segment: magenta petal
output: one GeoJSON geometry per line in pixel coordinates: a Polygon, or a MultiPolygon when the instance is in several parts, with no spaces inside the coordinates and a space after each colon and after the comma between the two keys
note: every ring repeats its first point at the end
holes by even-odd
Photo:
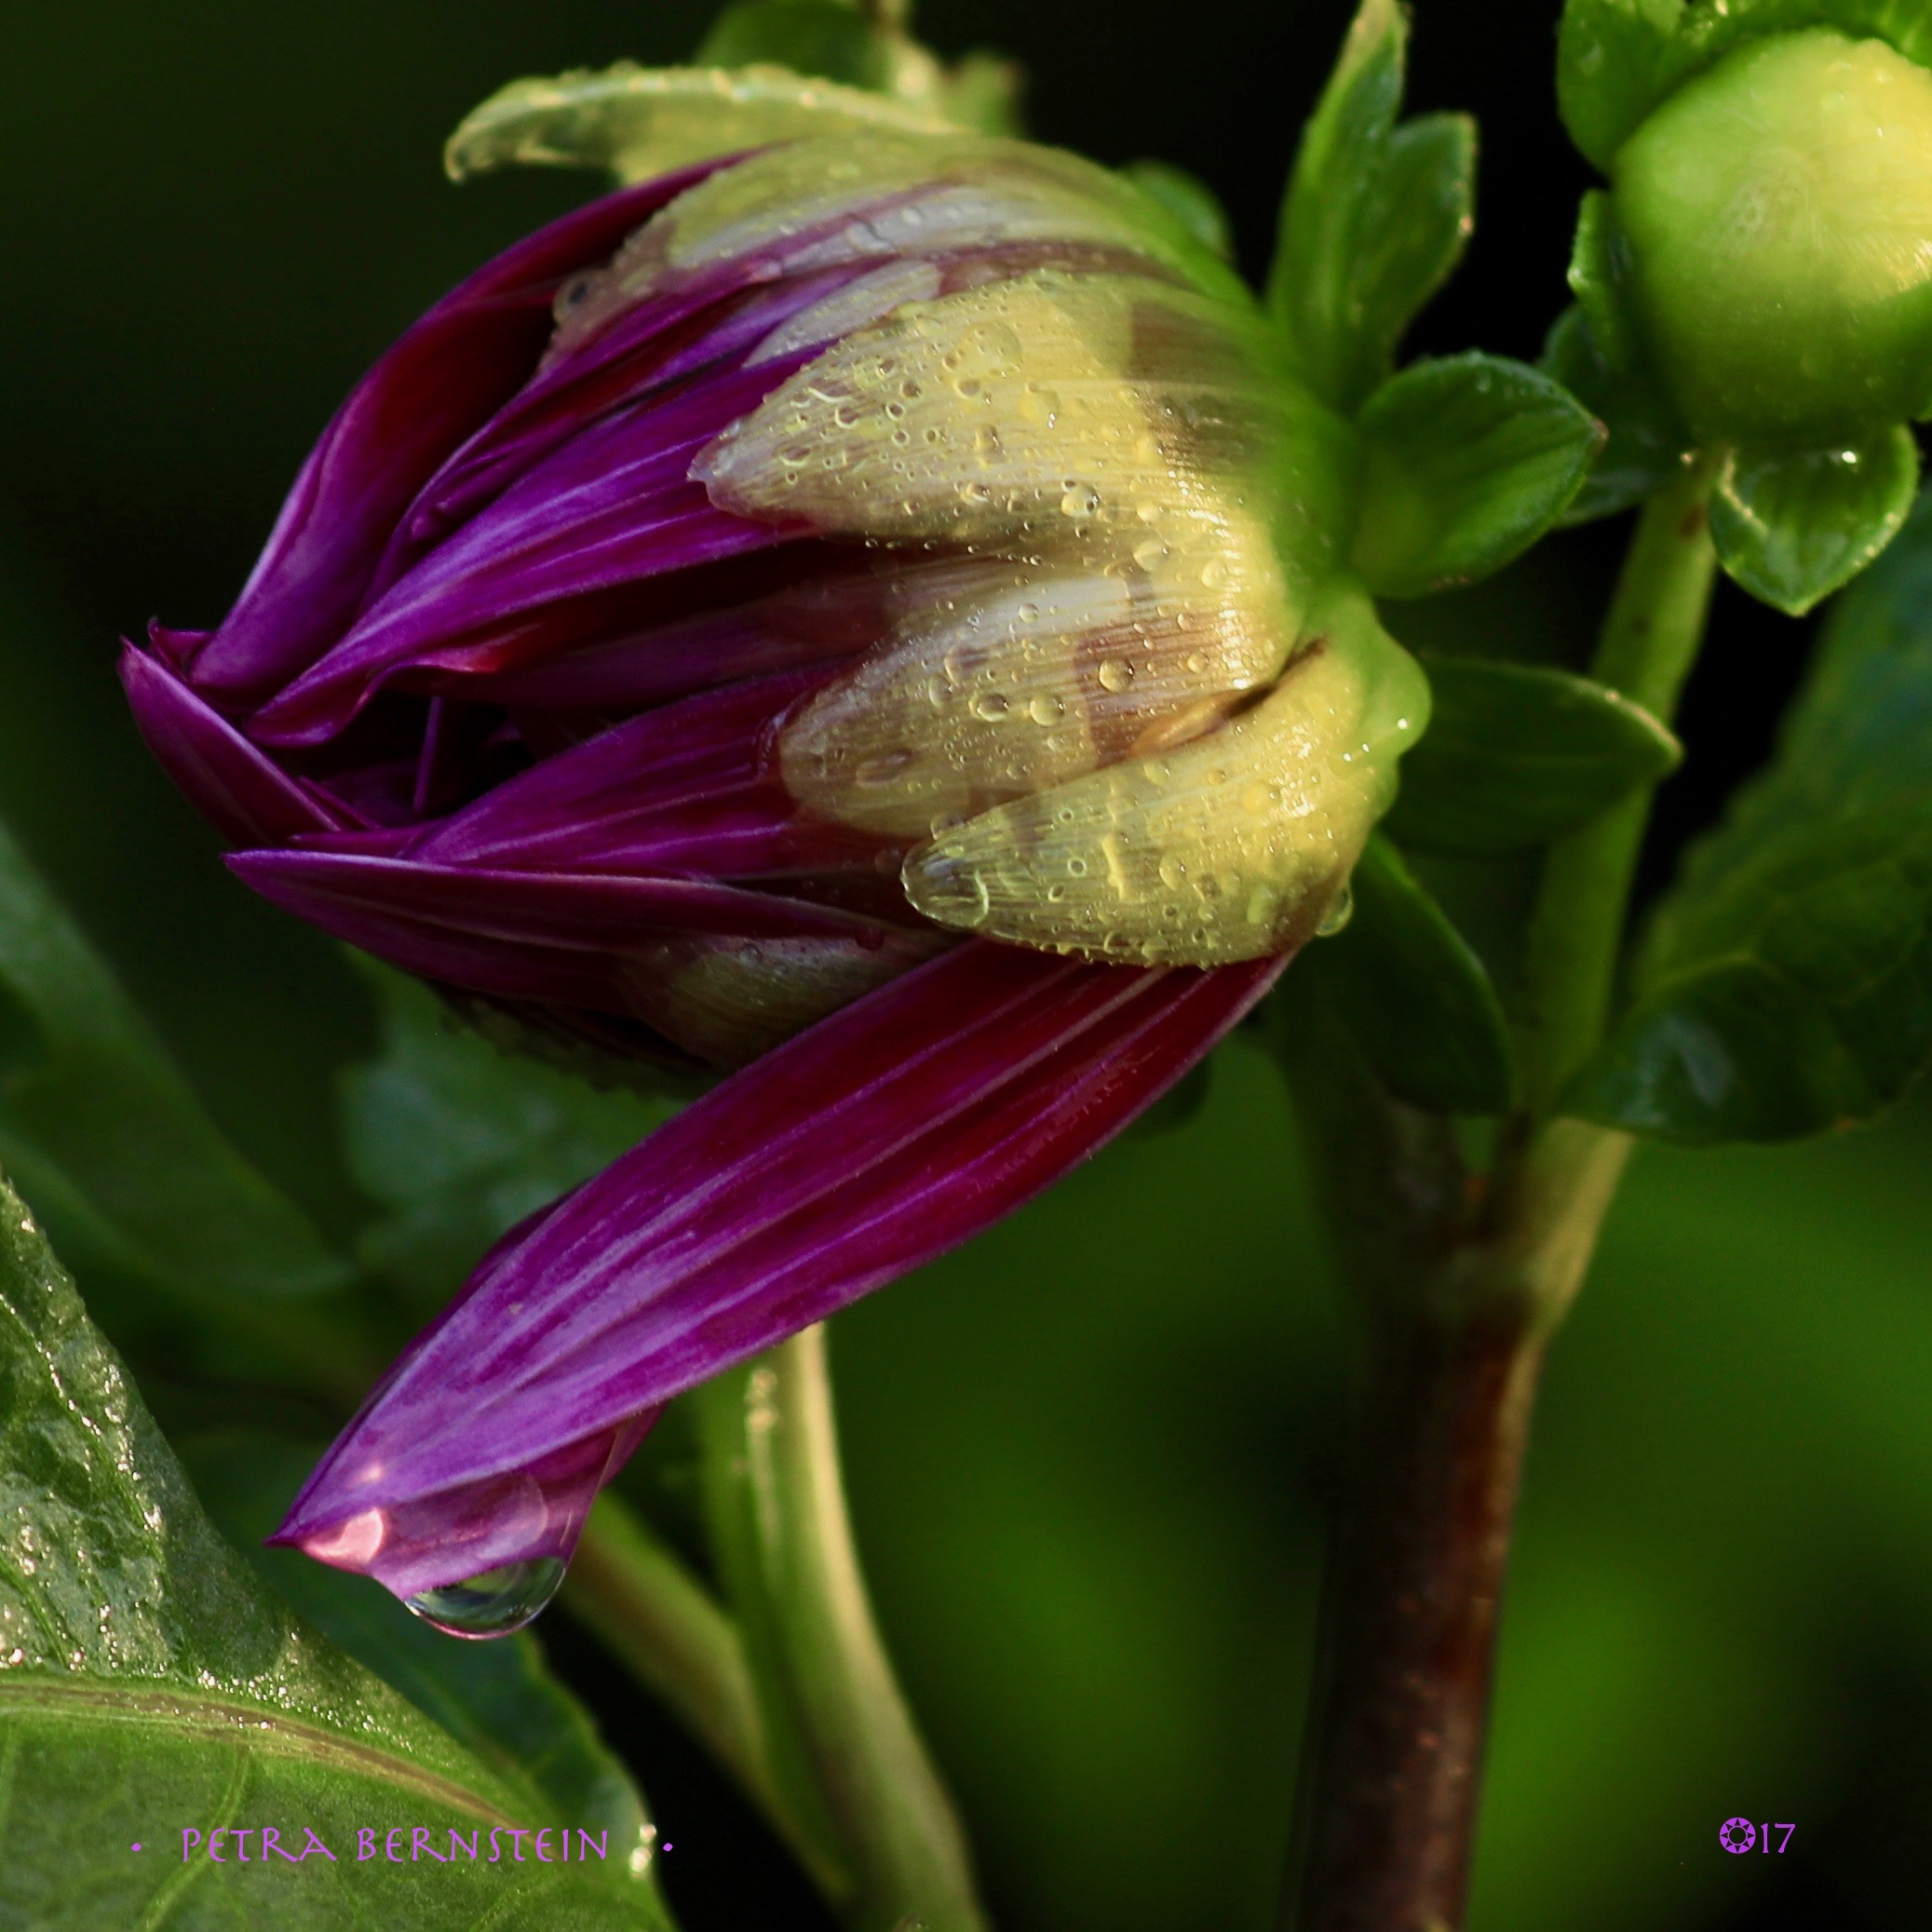
{"type": "Polygon", "coordinates": [[[1273,983],[1286,963],[1278,958],[1207,972],[1091,966],[973,941],[844,1009],[731,1078],[487,1257],[465,1294],[412,1345],[311,1477],[280,1534],[302,1544],[341,1533],[355,1518],[537,1466],[562,1446],[660,1404],[968,1237],[1041,1190],[1118,1130],[1201,1058],[1273,983]]]}
{"type": "Polygon", "coordinates": [[[655,1410],[568,1444],[529,1466],[387,1507],[362,1511],[320,1534],[302,1539],[284,1529],[267,1541],[294,1545],[317,1560],[374,1577],[400,1598],[461,1581],[500,1566],[547,1558],[568,1562],[598,1491],[618,1472],[657,1417],[655,1410]]]}
{"type": "Polygon", "coordinates": [[[493,261],[412,325],[357,386],[303,467],[262,558],[233,611],[195,657],[194,678],[200,688],[242,695],[263,692],[302,669],[353,618],[399,516],[447,455],[522,385],[534,368],[551,331],[553,293],[562,277],[606,257],[628,233],[715,167],[715,163],[613,195],[569,214],[493,261]]]}
{"type": "Polygon", "coordinates": [[[510,871],[428,864],[354,851],[317,850],[239,852],[227,862],[247,884],[281,907],[410,972],[502,998],[539,1000],[620,1013],[634,1012],[626,986],[629,972],[667,933],[734,934],[749,938],[879,938],[887,928],[856,914],[709,881],[510,871]]]}
{"type": "Polygon", "coordinates": [[[271,844],[307,833],[346,830],[362,822],[344,807],[283,772],[196,695],[167,665],[132,645],[124,645],[118,669],[138,727],[152,753],[179,789],[224,840],[238,846],[271,844]]]}

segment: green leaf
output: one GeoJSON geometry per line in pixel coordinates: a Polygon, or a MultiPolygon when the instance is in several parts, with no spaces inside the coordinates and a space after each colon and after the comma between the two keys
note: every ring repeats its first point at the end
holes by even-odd
{"type": "Polygon", "coordinates": [[[1711,507],[1711,529],[1721,561],[1729,575],[1752,595],[1792,615],[1800,615],[1858,574],[1889,544],[1909,513],[1918,479],[1918,453],[1912,432],[1901,426],[1879,432],[1858,446],[1790,454],[1734,453],[1720,479],[1711,507]]]}
{"type": "Polygon", "coordinates": [[[952,132],[952,124],[934,108],[911,104],[863,89],[803,77],[783,68],[760,64],[736,71],[697,68],[644,69],[624,61],[603,71],[574,70],[557,76],[513,81],[470,113],[445,144],[445,168],[453,181],[513,164],[606,169],[622,182],[636,182],[696,161],[786,140],[880,130],[913,134],[952,132]]]}
{"type": "Polygon", "coordinates": [[[1223,205],[1207,183],[1184,169],[1154,158],[1130,162],[1121,170],[1141,191],[1180,221],[1196,240],[1225,263],[1234,261],[1234,233],[1223,205]]]}
{"type": "Polygon", "coordinates": [[[1691,1143],[1787,1139],[1868,1116],[1897,1098],[1932,1060],[1932,506],[1924,499],[1888,556],[1831,613],[1815,668],[1769,770],[1739,793],[1723,827],[1692,849],[1680,880],[1659,908],[1636,964],[1634,1001],[1569,1099],[1573,1111],[1638,1132],[1691,1143]]]}
{"type": "Polygon", "coordinates": [[[7,1561],[0,1565],[0,1756],[11,1792],[7,1858],[0,1862],[0,1924],[40,1927],[271,1925],[298,1932],[376,1923],[404,1932],[458,1932],[486,1919],[494,1927],[668,1928],[651,1871],[649,1834],[611,1844],[605,1865],[516,1863],[507,1830],[562,1826],[554,1804],[528,1810],[526,1795],[336,1648],[302,1627],[226,1548],[19,1197],[0,1182],[0,1374],[7,1391],[0,1469],[7,1503],[7,1561]],[[476,1838],[480,1858],[391,1864],[385,1856],[392,1828],[408,1860],[413,1830],[448,1854],[453,1830],[476,1838]],[[253,1842],[227,1840],[225,1863],[182,1858],[184,1831],[247,1829],[253,1842]],[[288,1852],[305,1850],[311,1831],[334,1856],[309,1854],[297,1883],[259,1835],[273,1825],[288,1852]],[[372,1828],[375,1862],[358,1861],[358,1831],[372,1828]],[[498,1830],[499,1864],[485,1866],[493,1826],[498,1830]]]}
{"type": "Polygon", "coordinates": [[[308,1624],[391,1686],[520,1794],[524,1814],[571,1817],[594,1832],[607,1829],[614,1843],[634,1845],[650,1838],[642,1801],[624,1766],[601,1742],[587,1711],[547,1669],[538,1640],[525,1631],[497,1642],[455,1642],[411,1615],[389,1592],[367,1577],[338,1571],[288,1549],[264,1546],[327,1444],[302,1444],[258,1431],[235,1430],[196,1437],[182,1447],[183,1460],[210,1518],[263,1580],[308,1624]]]}
{"type": "Polygon", "coordinates": [[[243,1159],[217,1128],[108,968],[31,869],[9,836],[0,830],[0,1155],[73,1249],[199,1299],[307,1296],[338,1285],[347,1277],[305,1216],[243,1159]]]}
{"type": "Polygon", "coordinates": [[[351,1170],[365,1190],[390,1210],[358,1243],[365,1265],[398,1281],[427,1303],[439,1304],[463,1280],[485,1249],[508,1228],[608,1165],[673,1113],[676,1103],[623,1091],[600,1091],[570,1074],[499,1049],[455,1022],[433,993],[407,977],[357,956],[357,964],[376,991],[382,1016],[382,1055],[344,1075],[342,1125],[351,1170]]]}
{"type": "Polygon", "coordinates": [[[1371,1067],[1396,1098],[1439,1112],[1461,1115],[1498,1115],[1512,1103],[1516,1077],[1510,1035],[1498,995],[1481,961],[1414,876],[1389,838],[1372,834],[1351,879],[1352,914],[1342,932],[1307,946],[1291,970],[1319,980],[1340,1009],[1371,1067]]]}
{"type": "Polygon", "coordinates": [[[939,99],[948,119],[960,128],[1001,137],[1024,138],[1026,131],[1021,104],[1026,74],[1020,63],[992,50],[972,50],[940,73],[939,99]]]}
{"type": "Polygon", "coordinates": [[[1472,228],[1475,126],[1464,116],[1435,115],[1396,127],[1403,88],[1407,23],[1398,0],[1362,0],[1327,88],[1304,131],[1283,206],[1267,296],[1301,375],[1323,400],[1349,414],[1388,376],[1402,332],[1458,262],[1472,228]]]}
{"type": "Polygon", "coordinates": [[[1604,685],[1572,673],[1504,662],[1432,655],[1424,659],[1435,702],[1428,733],[1402,763],[1400,792],[1386,827],[1405,845],[1479,856],[1499,855],[1546,844],[1580,827],[1638,785],[1655,782],[1680,763],[1682,750],[1673,734],[1649,713],[1604,685]]]}
{"type": "Polygon", "coordinates": [[[1579,304],[1564,310],[1550,331],[1539,367],[1571,392],[1607,428],[1607,439],[1582,488],[1560,521],[1574,526],[1621,511],[1644,500],[1682,469],[1692,440],[1655,378],[1641,367],[1616,370],[1597,346],[1593,329],[1579,304]]]}
{"type": "Polygon", "coordinates": [[[1673,63],[1682,0],[1566,0],[1559,33],[1558,93],[1560,115],[1578,149],[1606,173],[1624,141],[1674,85],[1673,63]]]}
{"type": "Polygon", "coordinates": [[[1414,596],[1479,579],[1511,561],[1558,520],[1580,490],[1603,435],[1601,426],[1558,384],[1524,363],[1473,353],[1412,365],[1379,388],[1360,415],[1365,460],[1352,563],[1378,595],[1414,596]]]}

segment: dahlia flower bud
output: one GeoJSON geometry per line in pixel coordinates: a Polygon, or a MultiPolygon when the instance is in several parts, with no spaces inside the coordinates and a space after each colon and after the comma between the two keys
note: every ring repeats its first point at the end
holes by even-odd
{"type": "Polygon", "coordinates": [[[301,1497],[283,1535],[476,1630],[538,1602],[596,1493],[662,1401],[951,1243],[1043,1185],[1177,1079],[1259,994],[1334,904],[1427,709],[1426,684],[1335,563],[1349,535],[1353,432],[1291,380],[1252,299],[1225,267],[1129,182],[1061,152],[958,131],[858,123],[641,182],[564,219],[485,268],[404,336],[353,395],[307,463],[241,601],[211,635],[157,631],[124,672],[147,742],[236,852],[231,866],[266,897],[412,973],[603,1049],[742,1073],[487,1260],[466,1295],[398,1366],[301,1497]],[[484,1571],[515,1574],[453,1611],[446,1590],[484,1571]]]}
{"type": "Polygon", "coordinates": [[[1642,328],[1691,426],[1705,441],[1808,446],[1923,413],[1932,403],[1932,74],[1880,39],[1854,39],[1823,25],[1744,42],[1671,95],[1622,145],[1613,167],[1615,209],[1630,251],[1632,286],[1642,328]]]}

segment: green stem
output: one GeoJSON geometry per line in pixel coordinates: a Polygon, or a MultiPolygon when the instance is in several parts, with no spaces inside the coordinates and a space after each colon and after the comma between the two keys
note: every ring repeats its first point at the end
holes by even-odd
{"type": "MultiPolygon", "coordinates": [[[[1523,1040],[1527,1105],[1533,1118],[1546,1119],[1602,1036],[1612,1000],[1630,888],[1649,816],[1651,792],[1642,788],[1550,850],[1529,936],[1527,1014],[1523,1040]]],[[[1668,724],[1701,642],[1715,574],[1715,554],[1709,530],[1708,503],[1720,463],[1702,457],[1652,498],[1643,510],[1592,667],[1592,674],[1668,724]]]]}
{"type": "Polygon", "coordinates": [[[720,1563],[745,1627],[750,1661],[772,1725],[775,1764],[781,1782],[817,1804],[850,1876],[847,1885],[825,1889],[855,1932],[885,1932],[910,1923],[932,1932],[983,1932],[987,1922],[976,1898],[964,1835],[898,1690],[868,1601],[844,1497],[823,1328],[807,1330],[738,1375],[722,1378],[706,1391],[708,1480],[720,1563]]]}
{"type": "Polygon", "coordinates": [[[731,1619],[674,1553],[618,1498],[606,1491],[592,1510],[561,1594],[561,1603],[597,1634],[648,1690],[652,1691],[755,1802],[809,1871],[814,1863],[814,1844],[788,1804],[773,1775],[767,1733],[739,1632],[731,1619]]]}
{"type": "MultiPolygon", "coordinates": [[[[1523,1457],[1546,1346],[1580,1285],[1631,1144],[1626,1136],[1557,1115],[1563,1088],[1601,1040],[1620,965],[1628,898],[1650,805],[1646,790],[1551,850],[1529,936],[1525,1106],[1505,1126],[1490,1177],[1464,1172],[1449,1124],[1395,1103],[1369,1073],[1318,988],[1290,983],[1282,1005],[1283,1053],[1359,1324],[1360,1354],[1349,1477],[1328,1567],[1284,1925],[1297,1932],[1453,1932],[1464,1924],[1501,1600],[1523,1457]]],[[[1645,507],[1599,648],[1596,676],[1668,722],[1701,642],[1716,566],[1705,515],[1716,463],[1700,459],[1645,507]]]]}

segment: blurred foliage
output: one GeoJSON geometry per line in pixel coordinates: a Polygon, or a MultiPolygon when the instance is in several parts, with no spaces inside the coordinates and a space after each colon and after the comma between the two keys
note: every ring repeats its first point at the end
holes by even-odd
{"type": "MultiPolygon", "coordinates": [[[[436,166],[442,139],[470,107],[516,74],[687,53],[711,14],[698,0],[643,9],[608,0],[349,0],[327,11],[79,0],[12,22],[13,87],[0,138],[9,187],[9,300],[0,313],[0,813],[99,945],[233,1142],[346,1248],[383,1219],[337,1141],[336,1081],[377,1049],[378,1011],[332,946],[244,893],[137,743],[111,674],[115,632],[214,621],[241,581],[308,442],[367,361],[441,289],[583,191],[581,178],[519,173],[453,191],[436,166]]],[[[1004,1932],[1244,1932],[1269,1925],[1342,1389],[1339,1336],[1273,1067],[1237,1039],[1191,1123],[1120,1142],[1034,1209],[839,1320],[832,1340],[858,1527],[884,1623],[916,1709],[964,1803],[1004,1932]]],[[[1595,1276],[1556,1353],[1531,1466],[1508,1617],[1473,1932],[1745,1932],[1791,1923],[1894,1931],[1917,1912],[1916,1845],[1932,1787],[1932,1305],[1925,1288],[1932,1115],[1920,1099],[1871,1129],[1787,1149],[1640,1155],[1595,1276]],[[1784,1859],[1723,1856],[1715,1831],[1733,1813],[1798,1821],[1784,1859]]],[[[918,26],[945,55],[990,43],[1025,57],[1035,128],[1119,163],[1148,150],[1212,183],[1250,273],[1265,256],[1290,130],[1311,104],[1349,10],[1345,1],[1110,14],[1105,87],[1092,84],[1094,13],[1067,0],[925,0],[918,26]]],[[[1582,168],[1554,123],[1547,83],[1552,5],[1509,0],[1467,24],[1422,0],[1412,51],[1414,104],[1483,112],[1482,222],[1464,270],[1415,330],[1418,348],[1534,354],[1559,307],[1582,168]]],[[[1480,589],[1388,613],[1405,643],[1574,669],[1582,663],[1619,534],[1606,526],[1548,544],[1480,589]]],[[[1690,760],[1666,798],[1679,833],[1760,755],[1803,640],[1727,594],[1682,724],[1690,760]]],[[[665,1875],[687,1932],[749,1924],[750,1848],[698,1862],[736,1820],[665,1777],[661,1728],[615,1729],[623,1689],[587,1667],[578,1680],[711,1890],[665,1875]]],[[[1456,897],[1455,918],[1500,976],[1479,911],[1512,891],[1505,863],[1456,897]]],[[[33,1063],[32,1028],[0,1011],[0,1070],[33,1063]]],[[[1411,855],[1444,898],[1459,862],[1411,855]]]]}

